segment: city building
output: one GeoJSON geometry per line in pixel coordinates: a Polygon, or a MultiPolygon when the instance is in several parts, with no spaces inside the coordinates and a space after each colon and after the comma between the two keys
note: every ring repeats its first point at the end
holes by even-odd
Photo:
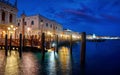
{"type": "Polygon", "coordinates": [[[63,32],[63,28],[62,25],[61,25],[58,23],[52,20],[50,20],[47,18],[40,15],[38,15],[26,16],[24,12],[23,13],[21,16],[22,17],[17,18],[17,24],[19,32],[17,33],[21,33],[28,37],[28,38],[32,35],[38,37],[42,34],[40,33],[44,33],[43,32],[47,35],[51,35],[60,34],[63,32]]]}
{"type": "Polygon", "coordinates": [[[67,30],[63,30],[63,29],[62,25],[53,20],[51,20],[41,15],[37,14],[38,15],[26,16],[27,15],[23,12],[19,18],[17,18],[17,11],[18,13],[17,4],[17,0],[15,0],[15,3],[13,4],[10,3],[9,0],[5,1],[7,0],[0,0],[0,38],[4,38],[6,33],[7,35],[8,33],[8,39],[12,33],[12,37],[16,39],[19,38],[19,34],[21,33],[23,33],[21,34],[26,36],[24,37],[31,38],[32,35],[37,38],[41,37],[41,34],[44,32],[46,36],[46,37],[51,38],[55,38],[54,34],[55,35],[58,35],[59,39],[60,37],[63,38],[67,38],[65,39],[69,38],[70,35],[74,36],[72,37],[79,36],[79,34],[75,32],[67,30]]]}
{"type": "Polygon", "coordinates": [[[72,36],[72,38],[78,40],[76,39],[80,39],[80,34],[77,32],[75,32],[69,29],[64,29],[63,32],[64,39],[67,39],[65,40],[70,39],[70,36],[72,36]]]}
{"type": "MultiPolygon", "coordinates": [[[[9,37],[11,33],[12,34],[15,34],[16,28],[16,18],[18,10],[17,7],[17,0],[15,0],[15,3],[13,4],[10,3],[9,0],[5,1],[7,0],[0,0],[0,38],[4,38],[6,33],[7,34],[8,34],[9,37]]],[[[12,37],[17,37],[15,35],[12,37]]]]}

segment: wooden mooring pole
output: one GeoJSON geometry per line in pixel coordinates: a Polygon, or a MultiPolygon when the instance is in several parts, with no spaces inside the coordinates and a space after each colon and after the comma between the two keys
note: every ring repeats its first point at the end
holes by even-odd
{"type": "Polygon", "coordinates": [[[23,35],[23,51],[25,47],[25,35],[23,35]]]}
{"type": "Polygon", "coordinates": [[[22,40],[22,34],[20,34],[20,37],[19,40],[20,38],[19,43],[19,56],[21,59],[22,55],[22,43],[23,45],[22,40]]]}
{"type": "Polygon", "coordinates": [[[41,40],[41,45],[42,55],[42,59],[44,59],[45,53],[45,33],[42,33],[41,40]]]}
{"type": "Polygon", "coordinates": [[[85,64],[85,60],[86,50],[86,33],[84,32],[82,32],[81,37],[81,54],[80,59],[81,57],[80,61],[82,66],[86,65],[85,64]]]}
{"type": "Polygon", "coordinates": [[[72,39],[72,35],[70,35],[70,53],[72,56],[72,44],[73,40],[72,39]]]}
{"type": "Polygon", "coordinates": [[[8,56],[8,39],[7,41],[8,35],[6,33],[5,38],[5,56],[8,56]]]}
{"type": "Polygon", "coordinates": [[[12,46],[12,35],[10,35],[10,49],[9,47],[10,51],[10,55],[11,54],[12,46]]]}
{"type": "Polygon", "coordinates": [[[58,35],[56,35],[56,51],[58,54],[58,35]]]}
{"type": "Polygon", "coordinates": [[[33,49],[33,34],[31,37],[31,49],[33,49]]]}

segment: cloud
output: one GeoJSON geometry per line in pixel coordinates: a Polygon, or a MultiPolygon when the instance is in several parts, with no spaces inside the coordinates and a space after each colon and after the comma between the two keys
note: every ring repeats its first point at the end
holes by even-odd
{"type": "Polygon", "coordinates": [[[91,33],[95,31],[99,33],[101,31],[103,33],[109,31],[110,31],[116,34],[115,32],[111,31],[113,27],[115,30],[115,28],[120,29],[120,25],[119,27],[120,21],[120,4],[119,6],[120,1],[118,0],[85,0],[33,0],[29,0],[29,2],[26,0],[18,0],[19,14],[24,10],[26,10],[26,12],[28,15],[33,14],[40,14],[50,19],[53,19],[62,24],[65,28],[69,28],[74,30],[77,31],[84,31],[91,32],[91,33]],[[100,28],[103,28],[104,30],[105,25],[108,29],[103,32],[102,31],[100,28]],[[108,26],[110,25],[111,27],[108,26]]]}

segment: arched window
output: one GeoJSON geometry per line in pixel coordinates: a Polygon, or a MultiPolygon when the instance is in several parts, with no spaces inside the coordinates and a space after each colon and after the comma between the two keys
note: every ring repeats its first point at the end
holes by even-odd
{"type": "Polygon", "coordinates": [[[46,23],[46,27],[48,27],[48,23],[46,23]]]}
{"type": "Polygon", "coordinates": [[[3,10],[2,15],[2,21],[5,21],[5,12],[3,10]]]}
{"type": "Polygon", "coordinates": [[[50,26],[52,29],[52,24],[50,26]]]}
{"type": "Polygon", "coordinates": [[[31,21],[31,25],[34,25],[34,21],[31,21]]]}
{"type": "Polygon", "coordinates": [[[9,16],[9,22],[12,23],[13,17],[13,15],[11,13],[9,16]]]}

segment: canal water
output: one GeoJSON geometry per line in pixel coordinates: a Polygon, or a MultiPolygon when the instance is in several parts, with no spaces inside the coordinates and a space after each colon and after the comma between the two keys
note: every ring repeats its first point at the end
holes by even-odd
{"type": "Polygon", "coordinates": [[[87,42],[86,55],[86,63],[84,67],[85,68],[81,68],[80,63],[80,43],[77,43],[73,45],[73,51],[72,56],[70,55],[69,48],[67,47],[63,47],[59,48],[59,52],[58,54],[53,52],[49,50],[45,55],[44,61],[43,61],[41,53],[37,52],[23,52],[23,56],[22,59],[20,59],[17,52],[16,51],[12,51],[11,54],[10,53],[8,57],[5,57],[4,52],[4,50],[0,50],[0,75],[120,75],[120,40],[109,40],[111,41],[99,42],[87,42]]]}

